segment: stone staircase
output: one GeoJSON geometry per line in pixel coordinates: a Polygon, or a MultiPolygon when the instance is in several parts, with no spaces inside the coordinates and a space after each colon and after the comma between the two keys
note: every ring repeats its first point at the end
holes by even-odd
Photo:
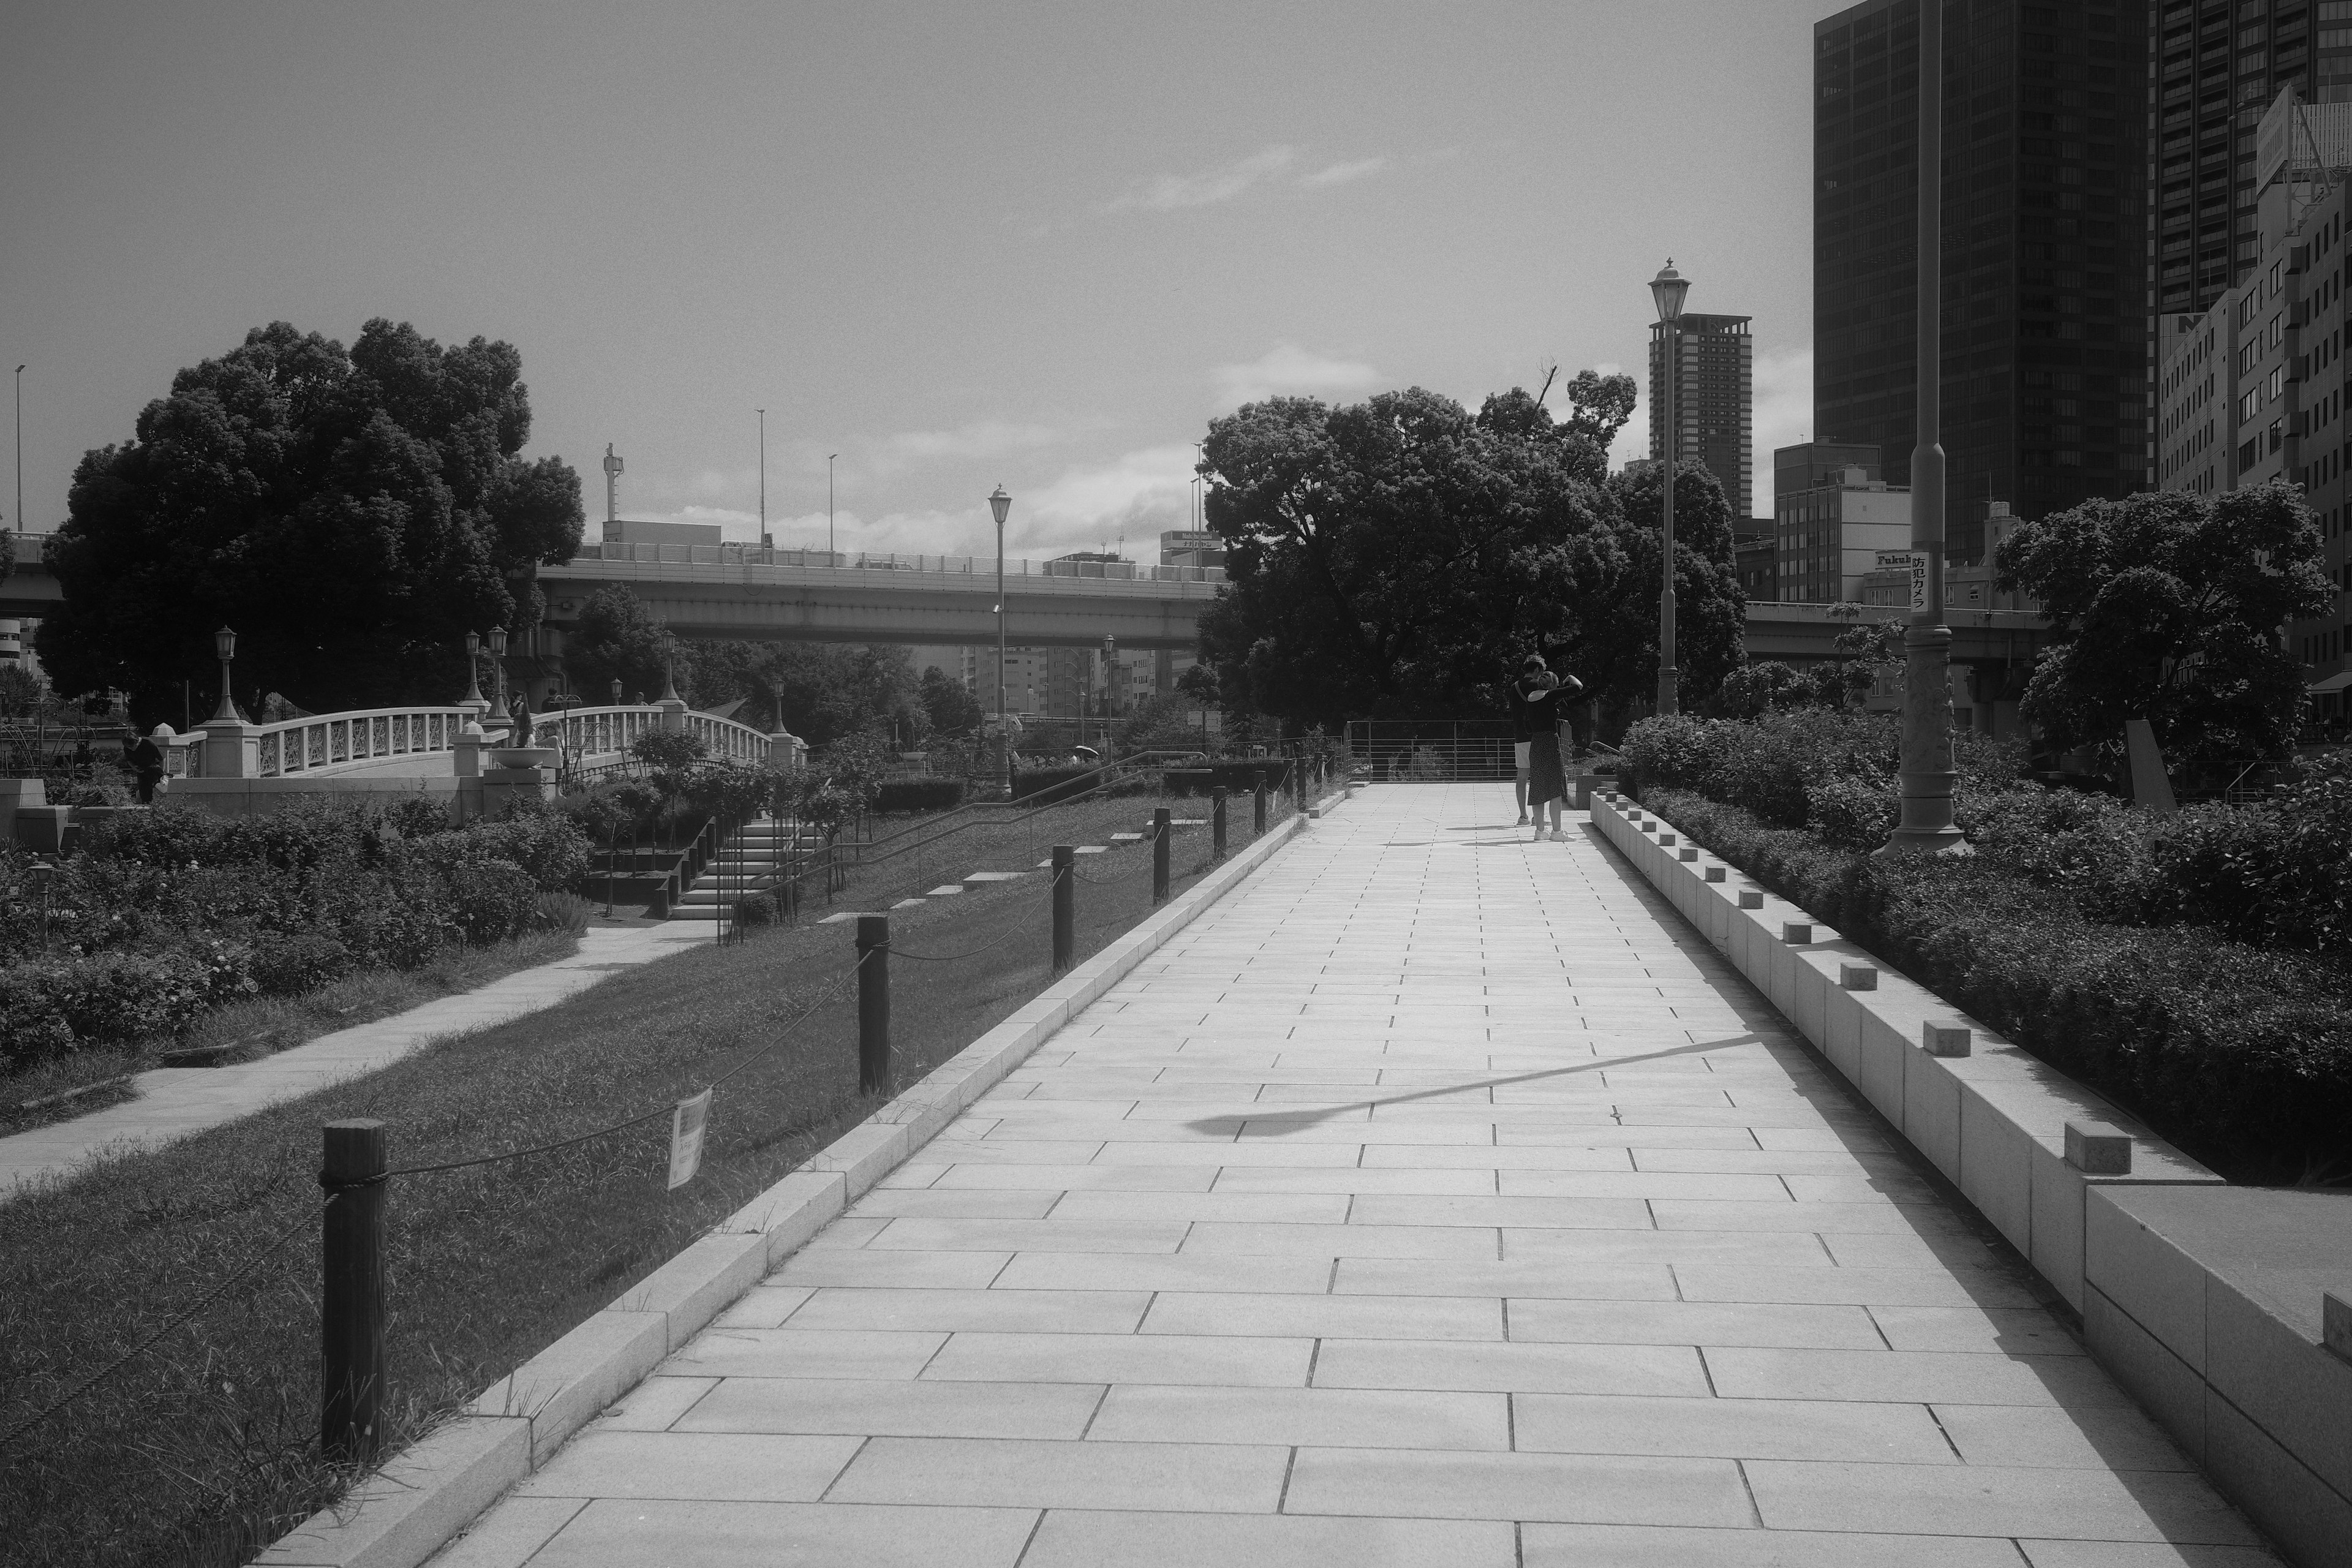
{"type": "Polygon", "coordinates": [[[795,840],[791,825],[772,818],[761,818],[748,824],[729,839],[692,885],[672,905],[669,919],[716,921],[726,906],[747,895],[773,889],[793,865],[815,857],[824,842],[821,831],[803,826],[795,840]]]}

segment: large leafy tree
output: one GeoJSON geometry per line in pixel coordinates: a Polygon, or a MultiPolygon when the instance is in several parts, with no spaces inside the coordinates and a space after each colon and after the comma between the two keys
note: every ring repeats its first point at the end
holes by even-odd
{"type": "Polygon", "coordinates": [[[918,694],[933,730],[954,732],[975,730],[982,721],[984,715],[979,700],[961,681],[945,674],[938,666],[928,667],[922,673],[918,694]]]}
{"type": "MultiPolygon", "coordinates": [[[[1604,450],[1631,410],[1629,380],[1585,374],[1570,384],[1571,418],[1557,423],[1538,400],[1517,389],[1488,399],[1477,415],[1418,387],[1337,409],[1306,398],[1275,398],[1212,423],[1201,470],[1211,478],[1207,520],[1227,540],[1229,585],[1202,620],[1202,644],[1231,708],[1257,710],[1301,724],[1364,717],[1445,717],[1496,710],[1517,659],[1532,650],[1566,661],[1620,721],[1655,679],[1656,479],[1609,477],[1604,450]]],[[[1686,518],[1676,550],[1686,686],[1703,693],[1738,661],[1740,598],[1730,563],[1729,513],[1713,479],[1696,473],[1676,487],[1686,518]]]]}
{"type": "Polygon", "coordinates": [[[572,685],[593,704],[609,701],[612,682],[620,681],[623,701],[657,698],[675,662],[680,682],[688,681],[695,659],[683,644],[646,613],[642,603],[625,584],[599,588],[587,598],[565,642],[565,665],[572,685]]]}
{"type": "Polygon", "coordinates": [[[2171,491],[2089,502],[2022,526],[2000,545],[1996,561],[2001,586],[2032,594],[2050,616],[2056,639],[2038,661],[2021,709],[2060,749],[2118,743],[2126,719],[2147,717],[2166,753],[2178,758],[2252,758],[2277,754],[2291,745],[2305,701],[2300,667],[2278,635],[2288,620],[2321,614],[2334,598],[2315,520],[2294,486],[2276,483],[2207,498],[2171,491]]]}
{"type": "Polygon", "coordinates": [[[583,526],[578,477],[561,458],[522,459],[531,416],[516,349],[481,338],[446,348],[404,324],[369,321],[351,348],[281,322],[250,331],[242,346],[177,374],[169,394],[141,411],[133,441],[89,451],[76,471],[67,520],[48,548],[65,603],[40,626],[39,653],[61,689],[127,689],[142,720],[179,707],[164,699],[184,679],[211,683],[213,629],[226,623],[238,630],[235,675],[239,691],[278,690],[312,712],[453,697],[465,687],[464,633],[535,624],[543,610],[535,568],[569,558],[583,526]]]}

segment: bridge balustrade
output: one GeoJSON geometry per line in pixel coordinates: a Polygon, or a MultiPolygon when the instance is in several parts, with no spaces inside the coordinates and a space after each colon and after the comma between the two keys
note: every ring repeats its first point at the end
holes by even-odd
{"type": "MultiPolygon", "coordinates": [[[[465,708],[392,709],[313,716],[260,726],[257,738],[256,777],[277,777],[378,759],[455,752],[458,732],[470,715],[465,708]]],[[[192,759],[196,772],[201,770],[200,759],[192,759]]]]}

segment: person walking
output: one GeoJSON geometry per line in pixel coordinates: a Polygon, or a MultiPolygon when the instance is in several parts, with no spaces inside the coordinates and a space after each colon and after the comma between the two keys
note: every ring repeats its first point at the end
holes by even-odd
{"type": "Polygon", "coordinates": [[[1582,683],[1571,675],[1554,675],[1538,655],[1530,655],[1523,661],[1521,676],[1513,691],[1526,710],[1529,737],[1528,804],[1534,817],[1534,839],[1539,841],[1547,836],[1543,817],[1549,807],[1550,839],[1565,840],[1561,815],[1568,788],[1560,752],[1560,731],[1570,719],[1568,710],[1583,691],[1582,683]]]}
{"type": "Polygon", "coordinates": [[[1530,742],[1529,720],[1526,704],[1520,695],[1519,681],[1515,679],[1507,684],[1507,699],[1511,726],[1514,760],[1514,787],[1518,826],[1527,826],[1529,821],[1530,742]]]}
{"type": "Polygon", "coordinates": [[[135,776],[137,797],[140,804],[151,805],[165,773],[164,752],[157,742],[173,737],[173,731],[166,726],[158,725],[150,734],[140,739],[129,752],[126,759],[135,776]]]}

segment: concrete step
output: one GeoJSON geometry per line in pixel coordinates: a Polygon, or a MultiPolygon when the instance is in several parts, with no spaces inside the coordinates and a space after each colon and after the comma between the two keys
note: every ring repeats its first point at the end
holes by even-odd
{"type": "Polygon", "coordinates": [[[1032,874],[1028,871],[976,871],[965,875],[961,879],[961,886],[968,890],[975,889],[992,885],[1019,879],[1032,874]]]}

